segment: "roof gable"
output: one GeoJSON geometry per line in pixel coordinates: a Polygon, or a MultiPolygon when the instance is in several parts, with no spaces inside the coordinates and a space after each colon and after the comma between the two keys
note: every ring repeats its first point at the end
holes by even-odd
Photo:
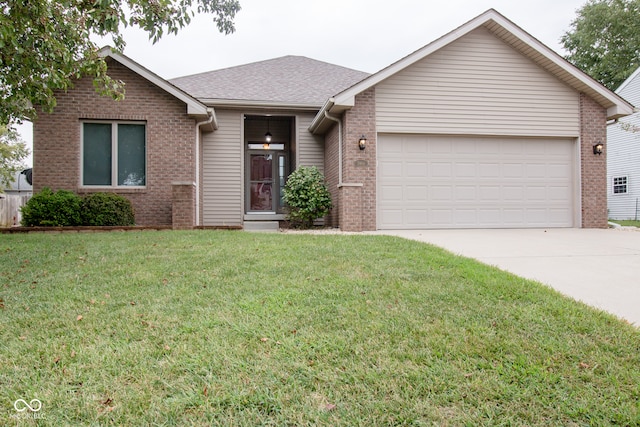
{"type": "Polygon", "coordinates": [[[632,113],[633,109],[630,104],[573,65],[499,13],[493,9],[489,10],[438,39],[330,98],[325,104],[312,124],[310,129],[315,132],[325,120],[323,112],[339,113],[352,107],[355,102],[355,96],[372,87],[450,44],[480,27],[484,27],[504,42],[570,87],[579,92],[583,92],[607,109],[609,119],[621,117],[632,113]]]}
{"type": "MultiPolygon", "coordinates": [[[[99,51],[99,55],[104,58],[108,57],[116,61],[153,84],[186,104],[187,108],[187,114],[200,118],[208,118],[213,112],[209,110],[206,106],[190,95],[154,73],[122,54],[116,52],[109,46],[105,46],[99,51]]],[[[215,116],[212,125],[216,129],[215,116]]]]}
{"type": "Polygon", "coordinates": [[[629,101],[637,106],[640,104],[640,66],[622,83],[616,91],[616,93],[622,96],[629,101]]]}
{"type": "Polygon", "coordinates": [[[254,105],[291,107],[319,109],[328,97],[366,78],[370,74],[359,71],[300,56],[286,56],[273,59],[172,79],[172,83],[208,105],[254,105]]]}

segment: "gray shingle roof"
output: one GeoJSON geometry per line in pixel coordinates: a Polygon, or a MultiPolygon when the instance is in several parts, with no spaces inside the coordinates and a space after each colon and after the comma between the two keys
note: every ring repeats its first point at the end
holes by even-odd
{"type": "Polygon", "coordinates": [[[299,56],[286,56],[278,58],[173,79],[169,81],[176,86],[202,102],[215,99],[226,100],[322,106],[327,99],[367,77],[367,73],[299,56]]]}

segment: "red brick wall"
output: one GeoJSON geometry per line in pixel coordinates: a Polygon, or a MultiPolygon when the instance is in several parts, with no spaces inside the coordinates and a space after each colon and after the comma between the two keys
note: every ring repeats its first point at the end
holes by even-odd
{"type": "Polygon", "coordinates": [[[195,192],[196,188],[195,183],[189,182],[174,182],[172,185],[172,225],[173,229],[193,229],[195,222],[195,192]]]}
{"type": "Polygon", "coordinates": [[[582,216],[582,228],[607,228],[607,196],[606,157],[607,148],[606,139],[606,110],[585,94],[580,94],[580,126],[581,188],[582,216]],[[602,142],[605,148],[603,154],[594,156],[593,147],[597,142],[602,142]]]}
{"type": "Polygon", "coordinates": [[[376,138],[377,140],[375,113],[375,88],[371,88],[356,96],[355,106],[344,114],[343,167],[343,182],[347,184],[362,184],[362,186],[349,189],[341,213],[347,217],[340,217],[341,229],[346,230],[342,223],[355,224],[361,224],[361,230],[353,229],[349,231],[376,230],[376,138]],[[358,148],[358,140],[364,135],[367,140],[365,151],[358,148]],[[359,198],[353,194],[357,191],[362,192],[359,198]]]}
{"type": "Polygon", "coordinates": [[[100,97],[95,91],[90,78],[80,79],[69,92],[56,94],[58,105],[52,114],[40,113],[34,124],[33,174],[34,192],[47,186],[53,189],[65,189],[81,193],[112,190],[95,190],[80,187],[81,149],[81,119],[127,120],[147,121],[147,172],[145,189],[118,189],[114,191],[132,200],[136,213],[136,225],[167,225],[172,223],[172,181],[195,181],[194,149],[195,135],[195,121],[187,116],[185,104],[113,60],[108,60],[109,75],[126,83],[126,96],[124,100],[117,102],[108,97],[100,97]]]}

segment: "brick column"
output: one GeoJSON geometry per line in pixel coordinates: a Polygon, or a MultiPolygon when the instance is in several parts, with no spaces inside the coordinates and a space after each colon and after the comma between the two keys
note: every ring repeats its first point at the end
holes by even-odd
{"type": "Polygon", "coordinates": [[[582,228],[607,228],[607,192],[606,159],[607,146],[606,139],[606,110],[585,94],[580,94],[580,144],[581,184],[582,228]],[[593,154],[593,146],[601,141],[604,145],[604,152],[600,155],[593,154]]]}
{"type": "Polygon", "coordinates": [[[173,229],[193,229],[195,222],[195,189],[196,187],[194,182],[190,182],[172,182],[172,225],[173,229]]]}
{"type": "Polygon", "coordinates": [[[340,229],[343,231],[356,232],[360,232],[364,230],[363,226],[365,222],[363,215],[363,185],[353,184],[347,184],[339,187],[339,205],[340,229]]]}
{"type": "Polygon", "coordinates": [[[359,231],[376,230],[376,178],[377,170],[376,165],[377,133],[375,111],[375,88],[371,88],[356,96],[355,105],[352,109],[345,112],[343,120],[344,125],[343,146],[343,182],[347,184],[360,185],[355,187],[343,187],[340,199],[340,229],[347,231],[347,221],[350,227],[356,227],[354,223],[356,216],[360,222],[359,231]],[[364,135],[367,140],[365,150],[360,150],[358,146],[358,140],[364,135]]]}

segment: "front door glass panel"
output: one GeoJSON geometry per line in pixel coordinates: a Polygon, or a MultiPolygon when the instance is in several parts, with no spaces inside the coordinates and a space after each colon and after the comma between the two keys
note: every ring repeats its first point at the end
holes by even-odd
{"type": "Polygon", "coordinates": [[[274,210],[273,201],[273,155],[266,153],[262,154],[250,154],[250,181],[249,185],[250,197],[250,211],[258,211],[269,212],[274,210]]]}

